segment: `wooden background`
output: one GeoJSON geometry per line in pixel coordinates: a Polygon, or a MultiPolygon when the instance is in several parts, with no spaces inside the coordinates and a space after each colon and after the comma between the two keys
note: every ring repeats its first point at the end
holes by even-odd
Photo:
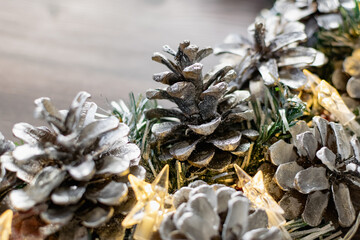
{"type": "MultiPolygon", "coordinates": [[[[151,61],[152,52],[160,51],[165,43],[176,49],[179,42],[186,39],[199,46],[213,46],[223,41],[227,34],[233,32],[247,35],[247,28],[261,9],[272,5],[272,0],[104,0],[1,0],[0,5],[0,131],[8,138],[12,139],[11,128],[16,122],[27,122],[37,125],[43,124],[33,119],[34,99],[43,96],[50,97],[60,109],[68,107],[76,93],[81,90],[88,91],[99,106],[109,110],[108,101],[122,99],[128,100],[128,92],[144,93],[146,89],[159,87],[152,79],[152,74],[164,70],[164,66],[151,61]]],[[[205,62],[205,70],[218,61],[217,57],[211,57],[205,62]]]]}

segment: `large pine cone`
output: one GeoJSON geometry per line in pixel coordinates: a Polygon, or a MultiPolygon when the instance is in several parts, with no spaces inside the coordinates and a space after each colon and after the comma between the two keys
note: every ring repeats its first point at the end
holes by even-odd
{"type": "Polygon", "coordinates": [[[96,104],[86,100],[91,96],[85,92],[80,92],[73,101],[68,111],[58,111],[48,98],[41,98],[36,100],[36,115],[47,121],[51,128],[43,127],[34,127],[26,123],[16,124],[13,129],[14,135],[24,141],[24,145],[19,146],[11,153],[2,156],[1,161],[4,168],[11,172],[16,172],[18,178],[25,182],[27,186],[21,189],[11,191],[9,197],[12,207],[19,211],[26,211],[41,205],[40,218],[52,227],[43,229],[43,236],[48,235],[60,229],[78,224],[90,228],[96,228],[108,221],[116,212],[126,213],[132,200],[128,182],[127,175],[131,173],[143,179],[146,171],[138,164],[140,157],[140,150],[136,145],[128,142],[129,128],[113,116],[101,119],[96,119],[95,115],[97,108],[96,104]]]}
{"type": "Polygon", "coordinates": [[[279,186],[286,192],[279,204],[284,210],[286,219],[294,219],[302,215],[303,220],[311,226],[315,226],[319,225],[324,217],[328,219],[335,220],[331,215],[334,208],[331,204],[335,205],[334,215],[336,221],[336,214],[339,224],[343,227],[348,227],[353,224],[357,215],[358,204],[357,202],[360,184],[360,146],[356,137],[350,139],[341,124],[331,122],[319,117],[313,117],[314,128],[310,130],[304,121],[300,121],[290,129],[293,138],[293,143],[287,143],[281,140],[273,144],[269,149],[271,161],[278,166],[275,175],[275,179],[279,186]]]}
{"type": "Polygon", "coordinates": [[[164,50],[175,57],[175,63],[158,53],[154,54],[153,59],[167,66],[172,72],[165,72],[153,75],[154,80],[169,85],[166,89],[149,90],[146,95],[150,99],[167,99],[175,103],[179,110],[157,108],[146,112],[147,118],[163,118],[168,117],[175,118],[179,121],[165,122],[153,125],[152,130],[157,144],[160,148],[160,159],[164,160],[175,159],[182,161],[187,161],[195,167],[204,167],[216,171],[223,171],[240,156],[244,156],[249,149],[251,140],[257,139],[258,131],[248,129],[248,124],[254,117],[253,111],[249,109],[248,102],[250,95],[248,91],[233,90],[227,84],[237,76],[231,67],[224,67],[203,77],[202,72],[203,65],[198,62],[213,52],[211,48],[199,50],[197,46],[191,45],[187,40],[180,44],[177,53],[165,45],[164,50]]]}
{"type": "Polygon", "coordinates": [[[279,229],[275,227],[268,229],[268,218],[266,212],[260,209],[253,209],[250,200],[234,189],[221,184],[208,185],[204,182],[199,180],[189,185],[189,187],[183,187],[174,194],[174,204],[177,211],[167,214],[164,218],[160,227],[160,234],[163,240],[177,239],[198,240],[220,239],[224,240],[239,239],[245,240],[256,239],[263,240],[278,239],[282,239],[282,235],[279,229]]]}

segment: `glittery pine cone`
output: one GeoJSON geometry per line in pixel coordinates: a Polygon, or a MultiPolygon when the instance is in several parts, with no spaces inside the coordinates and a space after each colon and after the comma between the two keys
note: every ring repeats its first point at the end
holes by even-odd
{"type": "Polygon", "coordinates": [[[259,209],[255,210],[252,206],[250,201],[241,193],[232,188],[220,184],[208,185],[202,181],[195,181],[187,187],[183,187],[174,194],[174,203],[176,211],[168,214],[164,217],[159,230],[161,238],[165,240],[176,239],[199,240],[221,239],[225,240],[236,239],[248,240],[253,239],[263,240],[278,239],[282,239],[282,234],[277,227],[267,228],[268,218],[265,211],[259,209]]]}
{"type": "Polygon", "coordinates": [[[35,127],[25,123],[16,124],[13,129],[13,134],[24,142],[13,151],[1,157],[2,166],[9,172],[15,172],[18,178],[27,184],[24,188],[11,191],[9,195],[10,202],[13,208],[21,212],[30,210],[34,208],[41,209],[39,213],[41,218],[47,225],[41,230],[44,237],[62,229],[76,226],[84,228],[96,228],[107,222],[118,213],[127,213],[134,198],[126,176],[131,173],[143,179],[146,171],[138,164],[140,157],[140,150],[136,145],[128,142],[129,128],[115,117],[97,118],[95,114],[97,109],[96,103],[86,101],[91,96],[85,92],[80,92],[75,98],[68,111],[58,111],[48,98],[41,98],[36,100],[36,116],[45,120],[52,127],[35,127]]]}
{"type": "Polygon", "coordinates": [[[313,66],[320,66],[326,63],[326,58],[324,54],[313,48],[301,46],[301,43],[307,42],[307,37],[304,24],[296,21],[285,21],[282,16],[273,11],[264,11],[250,28],[252,34],[250,39],[234,34],[229,35],[226,39],[224,43],[215,48],[215,54],[229,54],[222,60],[236,66],[238,77],[237,76],[238,87],[241,88],[250,81],[250,91],[253,93],[258,81],[263,81],[266,86],[274,86],[278,80],[292,89],[300,89],[306,84],[307,80],[301,70],[306,67],[313,66]]]}
{"type": "Polygon", "coordinates": [[[307,27],[307,35],[311,37],[321,28],[328,30],[333,30],[338,28],[344,22],[340,13],[340,8],[344,8],[348,10],[352,10],[355,6],[355,2],[350,0],[341,1],[337,0],[319,0],[305,1],[283,0],[277,0],[272,10],[284,17],[285,21],[300,21],[305,23],[307,27]]]}
{"type": "Polygon", "coordinates": [[[152,129],[156,144],[160,149],[160,159],[165,160],[176,159],[182,161],[187,161],[192,165],[199,168],[204,167],[208,169],[220,172],[226,170],[232,162],[246,154],[250,147],[250,142],[258,137],[258,131],[248,129],[247,125],[254,117],[253,111],[249,108],[248,101],[251,94],[247,91],[241,91],[229,87],[228,83],[236,77],[234,70],[230,67],[224,67],[203,77],[202,72],[203,65],[198,62],[213,52],[211,48],[200,49],[196,46],[185,40],[180,44],[177,53],[165,45],[164,50],[174,57],[175,63],[158,53],[154,53],[153,60],[165,65],[172,71],[159,73],[154,75],[154,80],[170,86],[165,89],[149,90],[146,95],[150,99],[166,99],[175,103],[179,109],[165,109],[159,108],[146,111],[147,118],[176,118],[177,121],[159,123],[154,125],[152,129]]]}
{"type": "Polygon", "coordinates": [[[355,196],[350,190],[354,188],[358,190],[360,186],[360,146],[356,136],[350,139],[341,124],[331,122],[319,117],[314,117],[312,121],[314,126],[311,130],[304,121],[300,121],[290,129],[292,136],[292,143],[287,143],[281,139],[269,148],[269,152],[272,163],[278,166],[274,178],[280,187],[286,192],[279,203],[284,210],[286,219],[295,219],[301,215],[304,221],[311,226],[317,226],[322,222],[323,218],[330,219],[337,219],[339,224],[343,227],[348,227],[352,225],[357,215],[355,196]]]}

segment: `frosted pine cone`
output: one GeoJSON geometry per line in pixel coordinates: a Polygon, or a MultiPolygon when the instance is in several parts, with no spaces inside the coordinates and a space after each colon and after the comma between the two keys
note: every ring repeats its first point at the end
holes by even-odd
{"type": "Polygon", "coordinates": [[[340,13],[340,7],[344,8],[348,10],[352,10],[355,6],[355,2],[351,0],[312,0],[308,1],[288,0],[277,0],[273,8],[274,11],[280,14],[288,21],[301,21],[307,24],[307,34],[310,38],[316,31],[317,33],[319,27],[329,30],[337,29],[344,22],[340,13]]]}
{"type": "Polygon", "coordinates": [[[267,86],[273,86],[278,79],[283,83],[291,88],[296,89],[303,87],[306,82],[306,78],[300,69],[310,66],[322,66],[326,61],[326,57],[320,52],[312,48],[301,46],[299,45],[307,40],[307,36],[305,32],[305,26],[299,22],[288,22],[283,20],[282,17],[272,12],[268,12],[258,19],[255,24],[250,26],[252,35],[252,39],[248,39],[234,34],[228,36],[224,43],[218,46],[215,50],[215,54],[232,54],[223,60],[235,66],[238,72],[237,82],[240,89],[251,80],[250,89],[252,82],[262,79],[267,86]]]}
{"type": "Polygon", "coordinates": [[[48,98],[41,98],[36,100],[36,115],[46,121],[52,127],[34,127],[25,123],[16,124],[13,129],[14,135],[24,141],[24,145],[18,146],[11,154],[3,155],[1,159],[2,164],[8,171],[15,172],[18,178],[24,181],[28,185],[22,189],[14,190],[9,195],[11,205],[18,211],[26,211],[38,206],[42,206],[39,216],[50,227],[42,229],[44,237],[68,226],[83,226],[89,228],[96,228],[109,221],[115,214],[127,212],[131,201],[131,191],[128,187],[127,175],[131,173],[141,178],[145,177],[145,171],[142,167],[138,166],[140,151],[136,145],[128,142],[129,128],[114,117],[98,119],[94,116],[97,109],[96,103],[86,101],[91,96],[85,92],[80,92],[75,98],[68,111],[58,111],[48,98]]]}
{"type": "Polygon", "coordinates": [[[320,224],[324,216],[330,217],[333,209],[329,204],[334,204],[336,210],[334,213],[339,223],[343,227],[348,227],[352,225],[355,220],[357,211],[355,207],[356,201],[354,194],[359,191],[360,183],[360,146],[358,141],[355,137],[350,140],[343,128],[341,124],[331,122],[319,117],[313,117],[314,129],[309,129],[305,122],[301,121],[291,128],[290,131],[293,137],[293,143],[287,143],[281,140],[273,144],[269,149],[271,161],[278,166],[275,175],[275,179],[279,186],[286,192],[279,204],[284,209],[286,218],[290,219],[294,219],[301,215],[304,221],[311,226],[316,226],[320,224]],[[351,189],[357,189],[352,194],[351,189]]]}
{"type": "Polygon", "coordinates": [[[237,76],[231,67],[226,67],[202,77],[202,66],[199,61],[213,52],[211,48],[200,49],[186,41],[180,43],[177,53],[165,45],[164,50],[174,57],[175,63],[158,53],[154,54],[152,59],[167,66],[172,71],[155,74],[153,80],[169,85],[166,89],[149,90],[146,95],[150,99],[167,99],[175,103],[179,109],[165,109],[159,108],[146,111],[147,118],[176,118],[178,121],[160,123],[153,126],[152,131],[155,137],[156,143],[160,148],[160,159],[166,160],[175,159],[188,162],[195,167],[201,167],[220,172],[226,170],[234,160],[246,154],[250,147],[250,141],[255,140],[259,133],[254,130],[248,130],[246,123],[254,118],[253,111],[248,108],[248,101],[250,97],[250,92],[230,89],[227,84],[237,76]]]}
{"type": "Polygon", "coordinates": [[[217,184],[213,185],[208,185],[202,181],[196,181],[189,185],[189,187],[183,187],[174,194],[174,204],[177,210],[165,216],[160,227],[160,232],[161,238],[165,240],[176,239],[199,240],[221,239],[225,240],[240,239],[246,240],[255,239],[261,240],[282,239],[282,235],[279,229],[275,227],[267,229],[268,219],[265,211],[258,209],[256,210],[252,208],[251,203],[246,197],[232,188],[217,184]]]}

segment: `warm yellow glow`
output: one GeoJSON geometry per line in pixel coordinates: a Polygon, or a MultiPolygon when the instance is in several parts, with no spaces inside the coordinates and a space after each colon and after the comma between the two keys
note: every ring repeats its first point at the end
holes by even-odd
{"type": "Polygon", "coordinates": [[[316,87],[320,84],[321,80],[318,76],[313,74],[309,71],[305,69],[303,72],[304,73],[308,80],[308,85],[310,88],[313,94],[313,97],[307,101],[307,107],[313,106],[316,110],[317,109],[319,108],[319,104],[317,98],[318,97],[317,94],[316,87]]]}
{"type": "Polygon", "coordinates": [[[304,70],[304,73],[308,79],[310,85],[313,92],[314,96],[317,96],[317,100],[320,105],[335,116],[339,121],[343,125],[348,127],[360,137],[360,125],[355,121],[355,116],[346,105],[337,90],[327,82],[324,80],[320,80],[317,76],[306,70],[304,70]]]}
{"type": "Polygon", "coordinates": [[[286,221],[282,215],[285,214],[283,210],[271,196],[272,195],[268,194],[265,188],[264,180],[262,171],[258,171],[252,179],[242,168],[235,164],[234,167],[238,177],[239,181],[239,186],[243,191],[247,198],[258,208],[264,209],[267,213],[268,217],[269,226],[278,226],[284,224],[286,221]]]}
{"type": "Polygon", "coordinates": [[[0,239],[3,240],[8,240],[11,233],[11,227],[13,215],[13,212],[10,210],[6,210],[0,217],[0,239]]]}
{"type": "Polygon", "coordinates": [[[156,201],[150,201],[148,205],[147,206],[149,212],[151,213],[158,212],[160,208],[160,204],[156,201]]]}
{"type": "Polygon", "coordinates": [[[171,201],[171,198],[168,193],[169,175],[169,167],[167,164],[156,177],[152,184],[150,184],[129,174],[129,180],[134,191],[137,199],[137,203],[127,216],[122,223],[122,227],[129,228],[138,223],[134,235],[134,239],[142,240],[151,238],[153,232],[157,230],[160,224],[164,214],[168,212],[173,210],[173,208],[165,208],[165,202],[171,201]]]}
{"type": "Polygon", "coordinates": [[[136,197],[138,201],[141,200],[146,200],[152,197],[153,193],[152,189],[151,184],[147,183],[131,174],[128,177],[130,183],[134,191],[136,197]]]}
{"type": "Polygon", "coordinates": [[[336,89],[328,83],[326,81],[322,80],[316,89],[318,93],[318,100],[321,106],[322,106],[327,110],[336,116],[336,117],[343,125],[347,125],[351,121],[355,119],[355,116],[349,109],[346,105],[336,89]]]}
{"type": "Polygon", "coordinates": [[[144,215],[141,221],[137,226],[134,234],[134,238],[138,240],[146,240],[151,239],[151,237],[154,231],[156,231],[157,216],[159,215],[160,205],[157,201],[149,201],[147,205],[145,207],[145,211],[146,215],[144,215]]]}

